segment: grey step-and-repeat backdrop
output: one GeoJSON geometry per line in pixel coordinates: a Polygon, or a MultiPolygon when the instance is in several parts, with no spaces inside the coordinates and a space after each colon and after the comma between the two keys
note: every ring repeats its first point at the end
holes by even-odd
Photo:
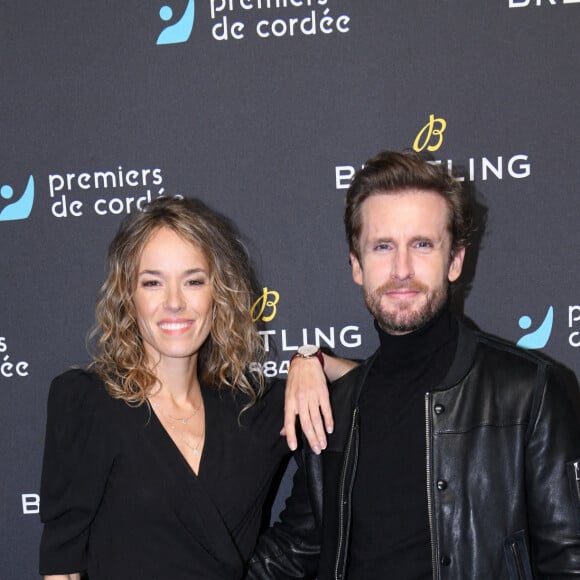
{"type": "Polygon", "coordinates": [[[351,281],[342,225],[343,197],[353,171],[378,150],[412,147],[461,172],[487,211],[487,228],[471,265],[464,311],[483,329],[544,352],[580,372],[580,164],[578,160],[580,77],[580,0],[123,0],[39,2],[2,2],[0,12],[0,249],[2,257],[0,336],[0,576],[5,580],[36,578],[37,565],[39,482],[47,390],[51,377],[73,364],[86,363],[85,335],[92,322],[95,295],[103,275],[105,249],[122,217],[159,195],[197,195],[238,223],[262,281],[264,293],[256,299],[254,314],[267,324],[264,336],[271,357],[265,372],[284,374],[291,350],[304,341],[321,343],[348,357],[363,358],[374,350],[377,341],[358,289],[351,281]]]}

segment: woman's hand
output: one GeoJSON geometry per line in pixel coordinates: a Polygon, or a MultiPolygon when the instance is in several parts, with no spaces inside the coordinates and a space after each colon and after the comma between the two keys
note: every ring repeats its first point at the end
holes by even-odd
{"type": "Polygon", "coordinates": [[[327,446],[326,433],[332,433],[334,426],[327,381],[334,381],[356,366],[355,362],[324,355],[324,371],[317,357],[305,358],[297,357],[292,360],[289,371],[286,386],[284,427],[280,433],[286,436],[289,448],[294,451],[297,447],[296,424],[296,416],[299,416],[301,428],[314,453],[318,454],[327,446]]]}

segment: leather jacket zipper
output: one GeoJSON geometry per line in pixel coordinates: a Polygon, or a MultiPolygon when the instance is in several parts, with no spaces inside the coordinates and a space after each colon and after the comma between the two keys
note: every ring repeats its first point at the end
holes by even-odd
{"type": "MultiPolygon", "coordinates": [[[[349,435],[343,466],[340,483],[339,498],[339,531],[336,560],[335,565],[335,580],[341,580],[344,576],[346,565],[346,556],[344,558],[346,537],[345,530],[345,504],[347,471],[351,453],[353,440],[357,425],[358,407],[353,410],[351,429],[349,435]],[[341,567],[341,559],[344,560],[341,567]],[[342,567],[341,571],[338,570],[342,567]]],[[[351,476],[349,486],[348,493],[350,497],[354,481],[351,476]]],[[[355,466],[358,458],[358,449],[356,449],[354,459],[355,466]]]]}
{"type": "Polygon", "coordinates": [[[425,398],[425,417],[426,449],[426,474],[427,496],[427,502],[429,526],[431,542],[432,566],[433,580],[437,578],[437,572],[435,548],[434,528],[433,519],[433,501],[431,485],[432,475],[431,448],[431,422],[430,417],[431,397],[430,393],[426,393],[425,398]]]}
{"type": "Polygon", "coordinates": [[[580,461],[577,461],[573,464],[575,476],[576,490],[577,498],[580,502],[580,461]]]}
{"type": "Polygon", "coordinates": [[[524,568],[521,555],[518,544],[515,542],[511,542],[510,548],[514,561],[518,580],[525,580],[524,568]]]}

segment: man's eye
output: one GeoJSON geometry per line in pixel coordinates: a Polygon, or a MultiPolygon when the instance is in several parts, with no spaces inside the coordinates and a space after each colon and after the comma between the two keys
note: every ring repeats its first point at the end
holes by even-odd
{"type": "Polygon", "coordinates": [[[375,246],[375,250],[389,250],[391,247],[391,245],[387,243],[380,243],[375,246]]]}
{"type": "Polygon", "coordinates": [[[428,241],[422,240],[423,241],[418,241],[415,246],[421,249],[426,249],[431,248],[433,247],[432,243],[428,241]]]}

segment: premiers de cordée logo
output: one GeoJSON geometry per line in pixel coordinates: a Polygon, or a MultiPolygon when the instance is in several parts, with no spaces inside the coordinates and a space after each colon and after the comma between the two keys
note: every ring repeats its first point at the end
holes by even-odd
{"type": "Polygon", "coordinates": [[[10,379],[26,377],[29,375],[29,364],[27,361],[11,358],[8,346],[7,338],[4,336],[0,336],[0,377],[6,379],[10,379]]]}
{"type": "Polygon", "coordinates": [[[50,199],[52,215],[57,218],[77,218],[89,213],[99,216],[127,214],[140,210],[153,199],[164,195],[163,177],[161,168],[126,168],[119,166],[114,170],[104,170],[60,173],[53,173],[48,176],[48,191],[50,199]]]}
{"type": "MultiPolygon", "coordinates": [[[[321,36],[336,34],[347,34],[350,30],[350,16],[336,9],[337,0],[209,0],[209,7],[211,38],[218,41],[240,41],[249,37],[256,37],[261,39],[290,37],[321,36]]],[[[176,17],[173,5],[164,5],[159,12],[159,18],[168,24],[161,30],[156,42],[157,46],[188,42],[197,19],[195,0],[188,0],[179,13],[178,2],[173,2],[178,13],[176,17]]]]}
{"type": "MultiPolygon", "coordinates": [[[[517,340],[517,345],[526,349],[543,349],[548,343],[553,333],[554,325],[557,316],[561,319],[561,309],[559,313],[553,305],[549,305],[546,311],[534,325],[531,316],[527,314],[521,315],[518,320],[518,325],[525,333],[517,340]]],[[[567,328],[568,334],[567,338],[569,346],[573,348],[580,348],[580,305],[577,304],[573,305],[569,305],[567,311],[567,328]]]]}
{"type": "Polygon", "coordinates": [[[48,196],[50,214],[56,218],[80,218],[87,215],[106,216],[128,214],[141,210],[155,198],[167,195],[180,196],[178,192],[166,193],[163,181],[163,173],[160,167],[140,168],[119,166],[112,169],[98,169],[50,173],[45,179],[30,175],[23,190],[22,185],[5,183],[1,188],[0,222],[23,220],[27,219],[33,211],[33,206],[38,206],[39,197],[48,196]]]}

